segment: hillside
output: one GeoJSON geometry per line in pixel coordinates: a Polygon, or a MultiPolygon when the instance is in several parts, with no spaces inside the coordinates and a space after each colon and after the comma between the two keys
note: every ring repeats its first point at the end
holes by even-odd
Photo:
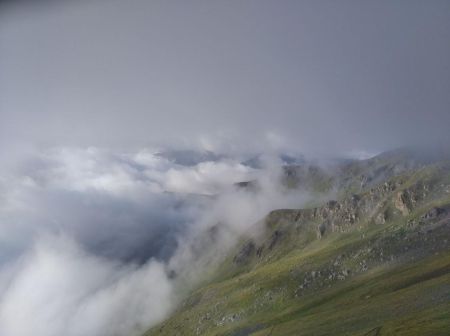
{"type": "Polygon", "coordinates": [[[336,199],[319,206],[303,209],[283,209],[272,211],[263,222],[263,234],[250,239],[243,239],[218,268],[215,276],[189,295],[169,319],[148,331],[145,335],[226,335],[230,336],[267,335],[449,335],[450,328],[450,162],[442,157],[418,157],[407,151],[398,151],[383,154],[370,160],[343,163],[329,171],[314,167],[292,166],[286,169],[287,184],[294,188],[305,184],[318,190],[336,189],[336,199]]]}

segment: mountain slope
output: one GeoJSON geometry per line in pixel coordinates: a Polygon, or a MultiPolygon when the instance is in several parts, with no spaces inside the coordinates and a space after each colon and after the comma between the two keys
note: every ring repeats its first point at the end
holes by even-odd
{"type": "Polygon", "coordinates": [[[408,160],[402,152],[383,156],[360,163],[349,163],[339,174],[339,199],[316,208],[275,210],[265,218],[263,234],[240,242],[235,251],[226,258],[209,283],[193,292],[167,321],[148,331],[146,335],[372,335],[448,335],[450,328],[450,166],[448,161],[408,160]]]}

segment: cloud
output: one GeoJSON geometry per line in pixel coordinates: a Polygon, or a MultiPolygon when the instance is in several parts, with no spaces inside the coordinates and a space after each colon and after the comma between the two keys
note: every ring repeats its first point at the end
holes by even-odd
{"type": "Polygon", "coordinates": [[[172,168],[167,171],[163,182],[166,189],[174,192],[203,194],[214,195],[225,189],[230,187],[235,183],[252,179],[252,169],[239,163],[233,162],[203,162],[192,168],[190,167],[172,168]]]}
{"type": "Polygon", "coordinates": [[[216,267],[241,236],[256,234],[260,229],[252,225],[273,209],[279,207],[298,207],[311,198],[306,192],[289,190],[280,185],[281,163],[277,156],[259,156],[263,168],[255,169],[241,163],[238,158],[205,155],[205,161],[194,164],[182,165],[164,156],[160,149],[142,149],[134,151],[116,151],[98,148],[61,147],[27,153],[3,166],[0,173],[0,196],[3,201],[0,206],[0,334],[24,336],[36,334],[44,336],[59,335],[64,332],[69,335],[136,335],[165,317],[177,304],[185,292],[216,267]],[[234,183],[258,179],[258,192],[238,188],[234,183]]]}
{"type": "MultiPolygon", "coordinates": [[[[20,250],[21,245],[26,246],[35,234],[42,231],[67,232],[81,240],[86,247],[108,256],[126,259],[132,258],[143,259],[156,252],[163,254],[158,257],[168,256],[175,247],[175,243],[171,237],[176,231],[182,231],[185,223],[192,219],[203,200],[193,197],[186,197],[166,192],[157,180],[152,180],[146,177],[145,172],[150,169],[158,176],[163,173],[159,169],[166,164],[162,159],[159,166],[144,166],[138,161],[142,159],[142,154],[137,152],[138,162],[126,154],[115,155],[98,149],[62,148],[37,153],[23,160],[3,183],[3,197],[6,201],[2,206],[0,217],[4,232],[0,237],[5,246],[20,250]],[[165,252],[160,246],[165,246],[165,252]]],[[[6,253],[4,248],[0,256],[6,253]]]]}
{"type": "Polygon", "coordinates": [[[6,284],[2,284],[3,292],[0,297],[0,334],[5,335],[14,335],[21,336],[32,335],[55,336],[64,334],[72,336],[101,335],[122,335],[137,334],[153,323],[162,319],[172,307],[172,291],[171,284],[168,280],[162,264],[152,260],[139,267],[129,264],[125,265],[88,254],[69,238],[48,236],[38,240],[17,264],[6,284]]]}

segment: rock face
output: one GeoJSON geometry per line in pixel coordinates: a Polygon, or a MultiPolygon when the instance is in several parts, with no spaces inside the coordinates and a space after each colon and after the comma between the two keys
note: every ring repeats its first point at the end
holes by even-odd
{"type": "MultiPolygon", "coordinates": [[[[427,204],[433,197],[446,195],[450,184],[450,180],[446,183],[435,183],[434,177],[442,172],[442,167],[433,170],[430,179],[409,180],[411,175],[407,174],[392,178],[359,194],[352,194],[340,200],[330,200],[320,207],[307,209],[281,209],[270,212],[265,221],[269,234],[266,239],[259,241],[253,239],[247,242],[234,257],[234,261],[238,264],[251,263],[253,256],[262,260],[279,245],[286,246],[290,244],[295,245],[288,237],[292,235],[297,235],[302,232],[312,231],[317,239],[322,239],[331,233],[346,233],[358,230],[372,224],[381,225],[410,216],[419,208],[427,204]]],[[[447,211],[443,208],[435,207],[422,216],[429,218],[441,216],[447,211]]],[[[447,165],[443,170],[449,169],[447,165]]]]}
{"type": "Polygon", "coordinates": [[[255,250],[255,244],[251,241],[250,241],[245,244],[242,247],[239,251],[237,255],[233,258],[233,262],[237,264],[241,264],[248,260],[255,250]]]}
{"type": "Polygon", "coordinates": [[[400,211],[403,216],[407,216],[410,212],[411,207],[412,209],[412,201],[407,192],[398,192],[396,195],[394,202],[395,207],[400,211]]]}
{"type": "Polygon", "coordinates": [[[425,220],[429,220],[433,219],[442,218],[448,215],[449,213],[449,209],[447,208],[438,207],[434,207],[423,215],[421,218],[421,219],[425,220]]]}
{"type": "Polygon", "coordinates": [[[328,225],[327,224],[323,222],[324,223],[319,224],[317,228],[317,236],[318,238],[322,238],[324,236],[326,229],[328,225]]]}
{"type": "Polygon", "coordinates": [[[272,250],[279,241],[280,241],[283,234],[282,231],[278,230],[275,230],[273,234],[271,236],[269,241],[268,248],[270,250],[272,250]]]}

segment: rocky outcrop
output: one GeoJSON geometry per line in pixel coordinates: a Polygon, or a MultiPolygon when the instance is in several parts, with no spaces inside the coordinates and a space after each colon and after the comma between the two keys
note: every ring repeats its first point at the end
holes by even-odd
{"type": "Polygon", "coordinates": [[[253,241],[248,241],[250,242],[245,243],[234,258],[233,257],[233,262],[237,264],[242,264],[246,262],[252,255],[255,251],[256,247],[253,241]]]}
{"type": "Polygon", "coordinates": [[[408,193],[404,191],[396,193],[394,200],[394,204],[395,208],[399,210],[402,215],[405,216],[409,214],[411,210],[412,206],[411,198],[410,198],[408,193]]]}
{"type": "MultiPolygon", "coordinates": [[[[410,215],[432,196],[441,189],[445,192],[447,185],[443,184],[435,184],[426,180],[419,180],[412,184],[408,182],[409,175],[405,175],[400,178],[394,178],[380,184],[361,194],[354,194],[339,201],[335,200],[330,200],[321,207],[306,209],[281,209],[272,211],[265,219],[268,235],[261,241],[253,241],[244,245],[235,257],[235,264],[243,263],[249,260],[253,254],[260,259],[269,253],[284,241],[288,242],[290,236],[295,235],[302,237],[302,232],[310,230],[315,233],[316,239],[321,239],[331,232],[348,232],[354,230],[358,230],[363,226],[372,224],[383,225],[392,220],[410,215]]],[[[446,209],[437,207],[424,214],[424,218],[433,218],[441,216],[446,213],[446,209]]]]}
{"type": "Polygon", "coordinates": [[[443,218],[449,214],[449,210],[448,208],[438,207],[433,207],[432,209],[427,212],[423,215],[421,217],[422,220],[430,220],[443,218]]]}

